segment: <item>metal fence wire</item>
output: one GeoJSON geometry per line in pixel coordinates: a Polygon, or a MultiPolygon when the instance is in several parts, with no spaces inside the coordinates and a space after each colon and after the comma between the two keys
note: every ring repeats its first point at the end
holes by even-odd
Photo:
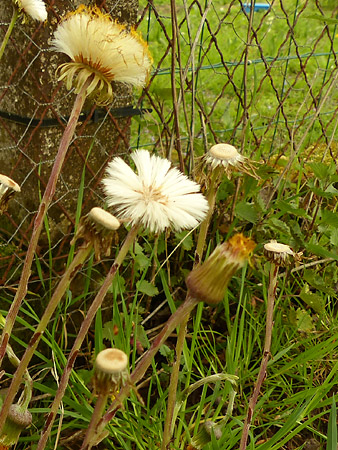
{"type": "MultiPolygon", "coordinates": [[[[68,255],[68,244],[81,209],[84,214],[95,204],[103,202],[100,184],[107,163],[116,154],[126,155],[133,148],[146,148],[168,157],[183,170],[193,172],[194,158],[215,142],[228,142],[239,148],[243,154],[273,167],[281,160],[299,158],[302,164],[315,159],[336,160],[337,146],[335,137],[338,113],[337,71],[337,27],[338,7],[335,0],[273,0],[263,3],[235,0],[140,0],[139,6],[133,1],[103,1],[96,3],[120,21],[135,24],[149,44],[154,61],[149,83],[143,91],[132,91],[117,85],[114,103],[108,108],[97,108],[92,104],[87,104],[66,160],[39,250],[40,269],[50,276],[49,256],[52,248],[54,260],[64,264],[68,255]]],[[[1,218],[0,267],[1,284],[10,290],[17,282],[41,193],[45,187],[54,157],[74,96],[56,81],[55,69],[66,58],[49,50],[49,42],[57,23],[65,12],[77,9],[78,1],[45,0],[48,7],[48,21],[44,24],[31,21],[17,22],[1,63],[0,86],[0,171],[20,183],[22,191],[12,202],[9,211],[1,218]]],[[[12,13],[12,0],[3,0],[1,7],[0,39],[4,38],[12,13]]],[[[53,276],[59,276],[56,268],[53,276]]]]}

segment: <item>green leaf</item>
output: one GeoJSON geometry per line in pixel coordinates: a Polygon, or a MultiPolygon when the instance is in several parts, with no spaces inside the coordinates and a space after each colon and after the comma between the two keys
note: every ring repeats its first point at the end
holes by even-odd
{"type": "Polygon", "coordinates": [[[236,216],[247,221],[252,223],[256,223],[258,220],[258,215],[254,205],[249,203],[243,202],[238,202],[235,208],[235,212],[236,216]]]}
{"type": "Polygon", "coordinates": [[[319,179],[320,180],[326,181],[330,174],[329,166],[328,165],[321,162],[314,162],[309,164],[310,167],[314,173],[315,177],[319,179]]]}
{"type": "Polygon", "coordinates": [[[337,440],[337,414],[336,403],[334,394],[333,393],[332,401],[332,405],[330,415],[329,417],[328,428],[327,445],[326,450],[336,450],[337,448],[338,441],[337,440]]]}
{"type": "Polygon", "coordinates": [[[314,331],[313,321],[309,312],[304,310],[305,309],[298,308],[297,310],[291,309],[290,310],[288,314],[288,318],[289,318],[291,324],[296,327],[297,330],[304,333],[309,333],[313,331],[314,331]]]}
{"type": "Polygon", "coordinates": [[[183,231],[179,233],[175,233],[175,238],[176,236],[177,241],[184,249],[185,250],[189,251],[191,250],[193,246],[192,233],[190,233],[187,231],[183,231]]]}
{"type": "Polygon", "coordinates": [[[338,260],[338,255],[335,253],[325,249],[325,248],[320,245],[316,244],[308,243],[306,246],[307,251],[321,257],[326,258],[331,258],[335,260],[338,260]]]}
{"type": "Polygon", "coordinates": [[[136,284],[138,291],[139,291],[149,296],[153,296],[158,294],[159,292],[157,288],[157,287],[145,280],[141,280],[136,283],[136,284]]]}
{"type": "Polygon", "coordinates": [[[310,314],[306,311],[302,309],[298,308],[296,312],[296,323],[298,331],[305,333],[309,333],[313,331],[314,329],[313,321],[310,314]]]}
{"type": "Polygon", "coordinates": [[[335,296],[335,291],[328,284],[327,280],[325,280],[313,270],[305,270],[303,276],[304,280],[312,287],[323,292],[332,296],[335,296]]]}
{"type": "Polygon", "coordinates": [[[305,217],[309,219],[312,218],[307,214],[305,210],[296,206],[291,202],[286,201],[282,200],[280,200],[275,203],[275,208],[280,210],[285,213],[290,213],[297,216],[304,217],[305,217]]]}
{"type": "Polygon", "coordinates": [[[335,228],[330,231],[330,242],[332,245],[337,247],[338,245],[338,228],[335,228]]]}
{"type": "Polygon", "coordinates": [[[173,354],[174,350],[171,349],[166,345],[165,344],[160,347],[159,352],[161,355],[167,358],[171,356],[173,354]]]}
{"type": "Polygon", "coordinates": [[[302,289],[300,293],[300,298],[309,306],[316,312],[319,314],[323,313],[325,309],[325,301],[323,297],[317,294],[313,293],[310,292],[308,284],[305,284],[302,289]]]}
{"type": "Polygon", "coordinates": [[[271,217],[268,222],[269,227],[283,234],[290,235],[290,229],[288,225],[284,222],[274,217],[271,217]]]}
{"type": "Polygon", "coordinates": [[[322,209],[321,212],[321,221],[328,225],[330,225],[335,228],[338,228],[338,214],[328,210],[329,209],[322,209]]]}

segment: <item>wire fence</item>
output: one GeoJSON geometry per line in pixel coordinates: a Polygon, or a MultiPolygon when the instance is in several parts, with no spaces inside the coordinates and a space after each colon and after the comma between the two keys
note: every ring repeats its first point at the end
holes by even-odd
{"type": "MultiPolygon", "coordinates": [[[[336,161],[337,153],[336,133],[338,113],[337,28],[338,7],[334,0],[271,0],[264,3],[213,0],[141,0],[138,8],[135,0],[110,2],[97,1],[97,5],[121,21],[136,25],[148,42],[154,59],[153,70],[146,88],[141,93],[116,85],[114,103],[108,108],[97,108],[88,102],[68,154],[38,253],[41,273],[33,276],[32,281],[40,282],[44,277],[57,276],[67,260],[69,243],[80,213],[86,213],[92,205],[103,203],[100,182],[107,164],[114,155],[127,153],[133,148],[148,148],[168,157],[183,170],[193,173],[195,161],[213,143],[228,142],[241,149],[243,154],[273,167],[284,159],[289,164],[298,157],[302,165],[314,159],[336,161]],[[54,262],[52,269],[50,263],[51,248],[54,262]]],[[[0,280],[5,289],[15,289],[41,193],[44,189],[74,96],[56,81],[55,70],[66,59],[48,49],[52,33],[64,12],[74,10],[80,2],[48,0],[48,21],[45,25],[29,21],[17,23],[1,63],[0,86],[0,154],[1,172],[11,177],[21,185],[22,191],[12,202],[9,211],[0,220],[0,280]]],[[[4,38],[12,13],[12,2],[8,0],[1,4],[0,38],[4,38]]]]}

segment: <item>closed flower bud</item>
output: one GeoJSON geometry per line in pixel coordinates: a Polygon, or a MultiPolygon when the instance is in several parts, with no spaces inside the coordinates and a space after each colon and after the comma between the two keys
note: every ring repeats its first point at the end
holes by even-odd
{"type": "Polygon", "coordinates": [[[254,241],[245,237],[241,234],[237,234],[228,241],[218,246],[205,262],[191,271],[186,280],[186,283],[192,297],[199,301],[203,301],[210,305],[216,305],[222,301],[224,297],[225,291],[232,277],[237,270],[243,266],[256,245],[254,241]]]}
{"type": "Polygon", "coordinates": [[[85,217],[81,219],[79,227],[72,243],[79,239],[83,239],[92,242],[94,247],[95,256],[97,260],[101,260],[101,255],[110,256],[110,255],[114,233],[120,226],[120,221],[113,215],[99,207],[94,207],[85,217]]]}
{"type": "Polygon", "coordinates": [[[9,200],[13,197],[16,192],[20,192],[20,186],[14,181],[10,178],[4,175],[0,174],[0,214],[1,214],[7,211],[8,205],[9,200]]]}
{"type": "Polygon", "coordinates": [[[281,266],[286,266],[290,263],[292,259],[297,259],[297,256],[293,250],[287,245],[276,242],[278,241],[273,240],[268,243],[264,245],[264,254],[268,260],[276,265],[281,266]]]}
{"type": "Polygon", "coordinates": [[[220,144],[213,145],[203,158],[206,164],[211,166],[212,170],[219,167],[222,168],[226,175],[230,177],[233,171],[237,171],[251,176],[257,179],[259,179],[255,171],[254,163],[250,160],[239,153],[235,147],[229,144],[223,143],[218,143],[220,144]]]}
{"type": "Polygon", "coordinates": [[[115,392],[125,380],[127,376],[128,357],[123,351],[113,348],[109,348],[100,352],[97,356],[95,362],[95,370],[94,381],[96,392],[100,394],[107,394],[111,392],[115,392]]]}

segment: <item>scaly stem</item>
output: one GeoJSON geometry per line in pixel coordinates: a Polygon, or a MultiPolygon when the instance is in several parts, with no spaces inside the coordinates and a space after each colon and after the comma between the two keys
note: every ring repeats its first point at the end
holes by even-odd
{"type": "Polygon", "coordinates": [[[176,346],[176,360],[173,366],[170,378],[169,391],[168,396],[166,416],[163,437],[162,441],[161,450],[164,450],[168,448],[173,431],[174,424],[173,419],[176,402],[178,381],[181,362],[181,358],[186,335],[187,324],[190,316],[189,312],[184,318],[180,326],[176,346]]]}
{"type": "Polygon", "coordinates": [[[107,402],[108,396],[107,394],[99,394],[95,406],[84,440],[80,450],[85,449],[88,445],[90,446],[95,445],[95,433],[96,427],[103,414],[107,402]]]}
{"type": "Polygon", "coordinates": [[[44,449],[57,413],[58,408],[64,395],[70,376],[73,367],[83,341],[87,335],[91,324],[108,291],[115,276],[127,254],[131,246],[135,240],[139,229],[139,225],[134,225],[129,232],[120,250],[118,255],[110,269],[100,289],[87,312],[86,316],[82,323],[78,334],[75,340],[69,356],[67,362],[66,366],[62,375],[58,389],[48,415],[36,450],[42,450],[44,449]]]}
{"type": "MultiPolygon", "coordinates": [[[[188,313],[180,325],[176,347],[176,360],[173,366],[170,379],[167,409],[163,436],[161,450],[165,450],[168,446],[172,435],[174,426],[173,419],[177,393],[178,380],[180,368],[180,361],[186,336],[187,324],[191,313],[188,313]]],[[[218,185],[220,169],[216,167],[212,173],[207,198],[209,205],[208,213],[206,218],[202,223],[200,227],[195,255],[195,265],[199,265],[202,260],[203,251],[206,239],[207,232],[214,209],[218,185]]]]}
{"type": "Polygon", "coordinates": [[[71,281],[82,266],[82,265],[92,250],[92,243],[88,243],[79,249],[79,250],[58,284],[36,329],[20,362],[14,375],[0,412],[0,431],[1,431],[5,423],[9,410],[21,383],[23,375],[26,373],[28,365],[48,324],[52,315],[67,289],[71,281]]]}
{"type": "Polygon", "coordinates": [[[0,49],[0,61],[3,55],[9,39],[10,37],[16,22],[19,15],[19,11],[18,8],[14,7],[13,8],[13,13],[10,24],[9,25],[2,43],[0,49]]]}
{"type": "Polygon", "coordinates": [[[86,97],[87,81],[84,85],[81,91],[77,96],[66,128],[63,134],[48,183],[39,207],[34,223],[32,234],[27,252],[17,292],[6,318],[6,322],[3,329],[0,344],[0,367],[6,351],[6,347],[16,319],[21,303],[27,292],[28,281],[30,277],[32,263],[40,234],[42,229],[46,213],[54,195],[57,182],[68,148],[73,137],[78,120],[80,114],[86,97]]]}
{"type": "MultiPolygon", "coordinates": [[[[107,412],[100,421],[97,427],[96,436],[101,436],[105,427],[121,407],[124,400],[129,394],[131,389],[142,379],[156,354],[160,348],[176,327],[180,326],[185,319],[197,305],[198,301],[192,297],[188,296],[182,304],[168,320],[163,327],[160,333],[155,338],[150,348],[144,355],[130,376],[130,382],[123,387],[107,412]]],[[[88,445],[80,450],[90,450],[92,447],[88,445]]],[[[43,450],[39,448],[36,450],[43,450]]]]}
{"type": "Polygon", "coordinates": [[[272,263],[269,276],[269,281],[267,305],[266,326],[264,349],[263,356],[253,394],[249,401],[248,409],[244,424],[240,445],[240,450],[245,450],[247,447],[247,440],[255,408],[262,384],[266,376],[267,370],[267,366],[270,355],[271,344],[273,324],[273,320],[274,304],[276,295],[277,281],[279,266],[272,263]]]}

